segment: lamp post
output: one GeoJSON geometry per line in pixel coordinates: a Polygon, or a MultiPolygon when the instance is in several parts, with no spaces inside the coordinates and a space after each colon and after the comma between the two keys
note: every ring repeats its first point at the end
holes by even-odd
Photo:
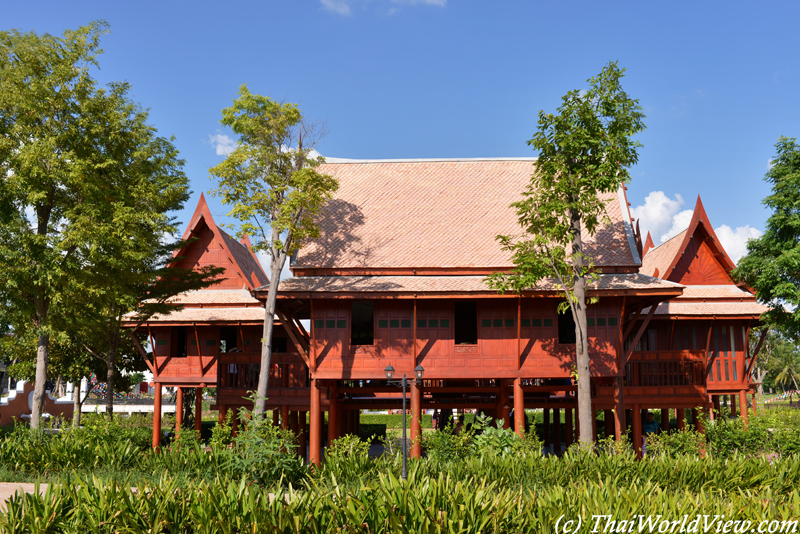
{"type": "Polygon", "coordinates": [[[402,450],[402,471],[401,476],[403,480],[407,480],[407,447],[406,430],[407,426],[406,407],[406,391],[409,384],[421,385],[424,372],[422,365],[417,365],[414,370],[415,379],[408,380],[404,372],[402,379],[398,380],[393,380],[395,370],[390,363],[385,369],[385,373],[387,381],[390,385],[396,386],[402,388],[402,409],[403,413],[402,450]]]}

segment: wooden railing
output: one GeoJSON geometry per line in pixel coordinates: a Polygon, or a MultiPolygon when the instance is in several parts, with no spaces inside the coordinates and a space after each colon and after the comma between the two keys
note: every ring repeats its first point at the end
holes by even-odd
{"type": "Polygon", "coordinates": [[[706,357],[702,351],[641,351],[633,352],[625,368],[626,385],[634,387],[694,386],[705,387],[707,382],[706,367],[706,357]]]}
{"type": "MultiPolygon", "coordinates": [[[[219,356],[218,363],[217,384],[218,390],[232,390],[253,391],[257,389],[260,366],[260,353],[224,353],[219,356]]],[[[288,388],[295,389],[308,387],[308,375],[306,366],[299,355],[291,353],[273,353],[271,360],[271,370],[268,386],[270,390],[288,388]]]]}

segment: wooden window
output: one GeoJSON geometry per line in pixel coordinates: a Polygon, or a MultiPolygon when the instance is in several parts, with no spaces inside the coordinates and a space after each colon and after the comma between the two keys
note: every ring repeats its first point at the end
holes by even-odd
{"type": "Polygon", "coordinates": [[[439,323],[438,319],[430,319],[428,322],[429,327],[432,328],[437,328],[439,327],[439,323]]]}
{"type": "Polygon", "coordinates": [[[494,319],[493,322],[493,327],[502,327],[503,325],[503,320],[501,319],[494,319]]]}
{"type": "Polygon", "coordinates": [[[353,302],[351,309],[351,345],[374,345],[374,303],[370,301],[364,302],[353,302]]]}
{"type": "Polygon", "coordinates": [[[521,327],[526,328],[530,327],[531,326],[531,322],[530,319],[522,319],[521,322],[521,327]]]}
{"type": "Polygon", "coordinates": [[[449,328],[449,319],[442,319],[440,322],[440,327],[443,328],[449,328]]]}
{"type": "Polygon", "coordinates": [[[594,318],[588,317],[587,320],[587,326],[590,327],[594,327],[595,325],[595,320],[594,318]]]}
{"type": "Polygon", "coordinates": [[[477,344],[478,340],[477,306],[475,302],[454,302],[454,340],[456,345],[472,345],[477,344]]]}
{"type": "Polygon", "coordinates": [[[504,323],[505,327],[514,327],[514,319],[505,319],[504,323]]]}
{"type": "Polygon", "coordinates": [[[560,314],[558,314],[558,338],[560,344],[575,344],[576,342],[575,324],[571,312],[560,314]]]}
{"type": "Polygon", "coordinates": [[[387,328],[389,327],[389,323],[388,320],[384,319],[382,319],[378,321],[378,324],[379,328],[387,328]]]}
{"type": "Polygon", "coordinates": [[[618,325],[618,321],[616,317],[610,317],[612,318],[608,318],[608,326],[613,327],[617,326],[618,325]]]}
{"type": "Polygon", "coordinates": [[[420,328],[426,328],[427,323],[425,319],[418,319],[417,322],[417,327],[420,328]]]}
{"type": "Polygon", "coordinates": [[[391,321],[390,319],[390,327],[393,328],[399,328],[400,326],[400,320],[396,319],[392,319],[391,321]]]}
{"type": "Polygon", "coordinates": [[[171,357],[182,358],[187,357],[187,351],[188,331],[187,327],[180,326],[178,327],[173,327],[173,343],[171,349],[171,357]]]}
{"type": "Polygon", "coordinates": [[[237,331],[237,327],[231,326],[224,326],[220,328],[220,340],[219,338],[220,353],[228,352],[236,348],[238,338],[237,331]]]}
{"type": "Polygon", "coordinates": [[[328,328],[335,328],[335,324],[336,324],[335,320],[331,319],[329,319],[325,321],[325,327],[328,328]]]}
{"type": "Polygon", "coordinates": [[[324,324],[325,324],[324,320],[318,319],[314,321],[314,325],[315,329],[324,328],[324,324]]]}
{"type": "Polygon", "coordinates": [[[410,328],[411,326],[411,320],[409,319],[402,319],[401,322],[401,327],[404,328],[410,328]]]}
{"type": "Polygon", "coordinates": [[[492,323],[491,320],[492,319],[483,319],[481,325],[484,328],[491,328],[492,323]]]}
{"type": "MultiPolygon", "coordinates": [[[[536,318],[532,320],[532,326],[536,328],[538,328],[542,327],[542,320],[538,318],[536,318]]],[[[545,325],[548,326],[552,326],[552,320],[549,325],[545,325]]]]}
{"type": "Polygon", "coordinates": [[[597,326],[600,327],[605,327],[606,325],[606,318],[602,317],[598,317],[600,318],[597,318],[597,326]]]}
{"type": "Polygon", "coordinates": [[[284,353],[288,352],[288,343],[286,337],[277,337],[273,336],[272,341],[272,353],[284,353]]]}
{"type": "MultiPolygon", "coordinates": [[[[545,319],[544,320],[544,327],[552,327],[553,325],[553,320],[549,318],[545,319]]],[[[536,326],[535,324],[534,326],[536,326]]]]}

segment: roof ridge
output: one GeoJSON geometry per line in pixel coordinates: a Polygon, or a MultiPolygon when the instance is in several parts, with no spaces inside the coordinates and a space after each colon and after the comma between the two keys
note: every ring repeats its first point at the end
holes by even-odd
{"type": "Polygon", "coordinates": [[[439,162],[462,162],[485,161],[536,161],[538,157],[486,157],[464,158],[413,158],[365,159],[347,158],[325,157],[325,164],[358,164],[381,163],[414,163],[418,162],[422,163],[439,162]]]}

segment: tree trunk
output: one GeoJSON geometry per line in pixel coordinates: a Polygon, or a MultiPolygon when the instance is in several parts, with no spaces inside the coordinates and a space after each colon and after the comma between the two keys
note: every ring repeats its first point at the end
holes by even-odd
{"type": "Polygon", "coordinates": [[[590,382],[591,380],[589,363],[585,284],[585,277],[583,271],[581,224],[580,215],[573,211],[571,215],[573,278],[573,291],[574,299],[571,306],[575,323],[576,341],[576,358],[578,378],[578,404],[580,439],[581,444],[592,444],[594,435],[592,424],[594,417],[592,407],[590,382]]]}
{"type": "MultiPolygon", "coordinates": [[[[263,330],[259,378],[253,415],[254,419],[263,417],[266,410],[266,404],[271,364],[272,334],[274,327],[274,319],[276,307],[276,303],[281,271],[286,258],[286,253],[282,251],[277,254],[273,253],[271,258],[270,281],[268,295],[265,307],[265,316],[263,330]]],[[[272,242],[276,240],[275,235],[272,242]]]]}
{"type": "Polygon", "coordinates": [[[111,347],[109,350],[105,361],[107,365],[106,392],[106,416],[109,421],[113,418],[114,391],[115,373],[115,358],[116,360],[115,348],[111,347]]]}
{"type": "Polygon", "coordinates": [[[57,398],[62,398],[65,394],[65,384],[62,375],[59,375],[57,379],[53,391],[53,395],[57,398]]]}
{"type": "Polygon", "coordinates": [[[763,382],[764,379],[769,372],[762,370],[760,366],[757,366],[755,372],[757,377],[758,387],[758,395],[763,397],[764,393],[763,382]]]}
{"type": "Polygon", "coordinates": [[[81,411],[84,399],[81,397],[82,379],[78,379],[77,385],[73,388],[73,415],[72,426],[77,429],[80,425],[81,419],[81,411]]]}
{"type": "Polygon", "coordinates": [[[49,334],[41,334],[38,338],[36,372],[35,377],[30,427],[35,429],[40,427],[41,421],[41,415],[43,411],[45,390],[47,377],[47,367],[49,356],[49,334]]]}

